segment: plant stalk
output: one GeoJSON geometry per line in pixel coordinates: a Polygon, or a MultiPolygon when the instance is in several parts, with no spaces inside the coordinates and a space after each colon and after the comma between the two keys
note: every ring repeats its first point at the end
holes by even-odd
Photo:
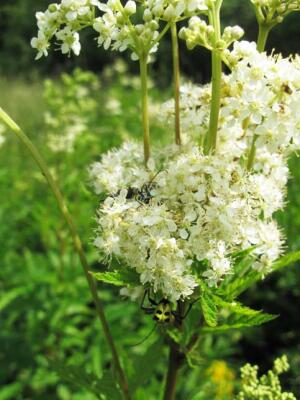
{"type": "Polygon", "coordinates": [[[141,89],[141,97],[142,119],[143,128],[144,146],[144,160],[146,167],[150,156],[150,138],[149,121],[148,98],[147,75],[147,55],[142,55],[140,58],[140,67],[141,89]]]}
{"type": "Polygon", "coordinates": [[[180,76],[179,53],[177,27],[176,22],[172,22],[171,27],[172,46],[173,66],[173,71],[174,91],[175,113],[175,143],[180,146],[181,144],[180,120],[180,76]]]}
{"type": "Polygon", "coordinates": [[[175,400],[177,381],[178,383],[178,373],[182,365],[183,360],[183,356],[181,352],[178,344],[173,341],[170,343],[169,356],[168,369],[165,388],[163,400],[175,400]]]}
{"type": "Polygon", "coordinates": [[[263,23],[260,23],[259,26],[259,30],[257,42],[257,49],[259,52],[263,52],[265,49],[266,44],[269,33],[270,33],[271,27],[263,23]]]}
{"type": "Polygon", "coordinates": [[[214,27],[215,32],[214,43],[214,47],[211,58],[212,60],[212,94],[210,112],[210,117],[208,135],[205,145],[204,150],[205,154],[215,151],[217,144],[217,136],[219,119],[221,96],[222,63],[222,60],[220,52],[217,48],[217,44],[221,37],[220,18],[220,4],[213,5],[212,4],[212,9],[209,15],[210,24],[214,27]]]}
{"type": "Polygon", "coordinates": [[[118,375],[119,383],[123,393],[125,400],[131,400],[126,377],[121,365],[119,358],[109,326],[105,316],[103,306],[98,295],[96,285],[89,271],[87,259],[84,252],[82,244],[73,221],[61,192],[50,172],[45,161],[44,160],[36,147],[21,129],[0,106],[0,119],[4,122],[6,126],[14,132],[18,138],[27,149],[40,169],[56,199],[59,209],[68,226],[74,245],[74,247],[78,255],[93,298],[98,316],[102,325],[103,331],[112,355],[113,363],[118,375]]]}

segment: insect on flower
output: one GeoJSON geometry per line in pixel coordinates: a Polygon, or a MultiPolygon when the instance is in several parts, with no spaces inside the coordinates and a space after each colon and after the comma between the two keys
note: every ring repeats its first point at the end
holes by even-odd
{"type": "MultiPolygon", "coordinates": [[[[142,204],[146,204],[148,205],[153,197],[152,193],[151,192],[155,184],[154,180],[161,171],[160,169],[151,179],[149,182],[143,184],[140,189],[135,187],[128,187],[127,190],[126,199],[129,200],[133,199],[137,201],[142,204]]],[[[121,190],[121,189],[114,194],[109,196],[112,197],[116,197],[120,194],[121,190]]]]}
{"type": "Polygon", "coordinates": [[[153,319],[156,323],[161,325],[170,324],[174,324],[175,322],[180,325],[185,318],[186,318],[190,311],[194,303],[199,300],[198,298],[188,305],[187,310],[182,309],[179,306],[177,311],[172,309],[172,303],[168,300],[164,298],[157,302],[150,297],[149,289],[144,292],[143,298],[141,304],[141,309],[147,314],[153,314],[153,319]],[[146,295],[151,306],[147,307],[144,305],[146,297],[146,295]]]}

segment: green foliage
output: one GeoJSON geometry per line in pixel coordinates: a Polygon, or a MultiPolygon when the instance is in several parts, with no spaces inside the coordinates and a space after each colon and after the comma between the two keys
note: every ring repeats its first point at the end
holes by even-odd
{"type": "Polygon", "coordinates": [[[122,270],[116,271],[95,272],[91,272],[91,273],[96,280],[109,284],[116,286],[135,286],[139,284],[140,283],[139,278],[139,276],[135,270],[130,270],[127,268],[122,270]]]}
{"type": "Polygon", "coordinates": [[[100,378],[94,374],[86,372],[83,368],[76,366],[68,366],[62,363],[63,362],[51,362],[50,366],[59,376],[63,381],[68,382],[75,386],[85,390],[92,393],[99,399],[103,399],[103,395],[106,400],[122,400],[122,396],[118,387],[117,386],[116,380],[112,373],[108,371],[104,373],[102,377],[100,378]]]}
{"type": "Polygon", "coordinates": [[[133,357],[132,362],[133,371],[130,377],[130,387],[133,393],[139,388],[146,384],[149,379],[155,372],[158,365],[162,358],[162,354],[163,344],[161,340],[159,339],[150,346],[148,348],[144,354],[133,357]]]}
{"type": "MultiPolygon", "coordinates": [[[[67,230],[57,209],[56,203],[32,161],[12,135],[7,131],[7,139],[0,151],[0,184],[1,188],[0,207],[0,257],[1,261],[0,278],[0,399],[15,400],[72,400],[95,400],[95,395],[90,393],[83,384],[74,386],[71,380],[72,375],[80,382],[75,373],[92,377],[107,377],[107,370],[111,360],[91,299],[89,291],[67,230]],[[49,359],[66,360],[65,370],[70,379],[61,379],[49,363],[49,359]]],[[[83,239],[91,268],[95,271],[102,271],[90,242],[94,223],[93,218],[98,200],[88,189],[87,166],[110,147],[118,145],[125,136],[139,136],[140,120],[131,117],[138,115],[139,99],[134,77],[118,72],[118,79],[105,73],[101,81],[96,75],[77,70],[71,75],[63,75],[60,80],[45,83],[44,100],[41,95],[42,85],[17,82],[11,85],[4,80],[0,81],[1,93],[1,107],[8,103],[8,109],[41,150],[59,182],[83,239]],[[74,150],[68,153],[52,152],[47,139],[61,130],[73,126],[74,115],[84,121],[85,131],[76,138],[74,150]],[[121,111],[108,113],[114,98],[121,111]],[[97,105],[105,103],[105,108],[97,105]]],[[[153,327],[153,321],[145,316],[142,326],[139,321],[144,317],[137,304],[115,302],[118,292],[101,285],[101,295],[114,336],[120,349],[141,340],[153,327]]],[[[138,351],[144,354],[151,341],[137,347],[138,351]]],[[[124,365],[129,368],[130,360],[124,358],[124,365]]],[[[156,398],[155,384],[151,383],[153,387],[154,399],[156,398]]],[[[157,136],[160,128],[156,126],[157,136]]],[[[153,91],[154,97],[159,95],[153,91]]]]}
{"type": "Polygon", "coordinates": [[[213,296],[210,292],[209,290],[205,289],[202,294],[201,297],[201,306],[204,318],[206,322],[209,327],[215,327],[217,324],[217,307],[213,296]]]}

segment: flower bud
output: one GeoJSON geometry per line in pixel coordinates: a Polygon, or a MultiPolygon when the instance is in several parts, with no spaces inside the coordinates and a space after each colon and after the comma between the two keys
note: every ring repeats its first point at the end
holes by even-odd
{"type": "Polygon", "coordinates": [[[194,28],[200,25],[201,23],[201,19],[199,17],[195,16],[191,17],[188,24],[190,28],[194,28]]]}
{"type": "Polygon", "coordinates": [[[160,4],[156,6],[152,9],[153,14],[157,17],[161,17],[164,11],[162,5],[160,4]]]}
{"type": "Polygon", "coordinates": [[[159,25],[157,21],[156,20],[152,20],[149,25],[149,26],[152,31],[156,31],[159,27],[159,25]]]}
{"type": "Polygon", "coordinates": [[[136,33],[139,35],[140,35],[142,34],[144,30],[144,26],[141,24],[139,24],[135,26],[136,33]]]}
{"type": "Polygon", "coordinates": [[[129,0],[125,5],[124,10],[128,15],[132,15],[136,13],[136,5],[135,1],[131,0],[129,0]]]}
{"type": "Polygon", "coordinates": [[[217,41],[215,47],[218,49],[225,49],[227,47],[227,43],[223,40],[221,39],[217,41]]]}
{"type": "Polygon", "coordinates": [[[163,15],[163,16],[166,20],[170,20],[174,18],[175,16],[175,11],[174,7],[170,4],[166,9],[163,15]]]}
{"type": "Polygon", "coordinates": [[[150,22],[153,18],[151,11],[149,9],[145,9],[143,16],[143,20],[146,22],[150,22]]]}
{"type": "Polygon", "coordinates": [[[180,29],[178,35],[179,38],[185,40],[187,36],[187,28],[184,27],[180,29]]]}
{"type": "Polygon", "coordinates": [[[58,8],[57,4],[55,3],[53,3],[48,6],[48,10],[52,13],[56,12],[58,8]]]}

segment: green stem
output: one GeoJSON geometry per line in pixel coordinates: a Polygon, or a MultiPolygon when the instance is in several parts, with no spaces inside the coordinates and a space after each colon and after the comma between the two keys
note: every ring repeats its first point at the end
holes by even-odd
{"type": "Polygon", "coordinates": [[[268,36],[270,32],[271,28],[270,26],[263,23],[260,23],[259,26],[259,32],[257,42],[257,49],[259,52],[263,52],[265,49],[266,44],[268,36]]]}
{"type": "Polygon", "coordinates": [[[177,145],[181,145],[180,120],[180,75],[179,54],[177,28],[176,22],[172,22],[171,27],[172,46],[173,64],[173,69],[174,91],[175,113],[175,142],[177,145]]]}
{"type": "Polygon", "coordinates": [[[220,18],[220,6],[216,5],[216,6],[213,5],[210,13],[209,14],[210,24],[213,25],[215,31],[214,44],[214,48],[212,51],[212,95],[210,113],[210,118],[209,125],[208,136],[206,141],[204,150],[205,154],[215,151],[217,144],[217,137],[219,118],[221,95],[222,64],[222,60],[220,52],[216,47],[217,44],[221,37],[220,18]]]}
{"type": "Polygon", "coordinates": [[[98,295],[96,285],[89,271],[88,263],[84,252],[83,247],[75,226],[64,199],[61,193],[44,160],[35,146],[27,136],[15,122],[10,117],[0,106],[0,119],[5,123],[7,127],[13,131],[22,143],[25,146],[40,169],[55,197],[60,211],[68,226],[74,245],[74,247],[77,252],[94,301],[98,316],[102,325],[104,334],[111,352],[113,358],[114,366],[118,374],[120,387],[122,388],[124,399],[129,400],[131,399],[125,374],[121,366],[119,358],[109,326],[105,316],[103,307],[98,295]]]}
{"type": "MultiPolygon", "coordinates": [[[[262,53],[265,49],[266,44],[268,36],[272,27],[263,23],[259,23],[259,32],[257,42],[257,50],[262,53]]],[[[257,135],[254,135],[252,140],[251,147],[249,153],[247,165],[247,169],[249,172],[252,168],[255,159],[256,149],[256,145],[257,135]]]]}
{"type": "Polygon", "coordinates": [[[247,165],[247,169],[249,172],[252,168],[254,162],[256,151],[256,146],[255,144],[258,136],[256,135],[254,135],[252,141],[251,147],[249,153],[247,165]]]}
{"type": "Polygon", "coordinates": [[[140,67],[141,89],[141,97],[142,119],[143,126],[144,148],[144,159],[146,166],[150,156],[150,141],[149,122],[148,99],[147,75],[147,55],[142,55],[140,58],[140,67]]]}

